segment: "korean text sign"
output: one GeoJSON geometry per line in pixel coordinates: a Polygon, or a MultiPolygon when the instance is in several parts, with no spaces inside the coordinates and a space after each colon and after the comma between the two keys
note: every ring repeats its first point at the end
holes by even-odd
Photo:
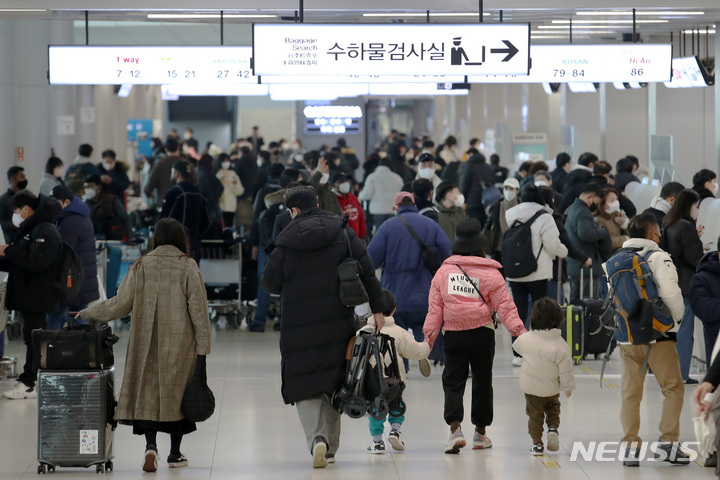
{"type": "Polygon", "coordinates": [[[527,75],[529,66],[529,24],[483,24],[461,25],[420,24],[414,25],[382,24],[337,25],[324,24],[253,24],[253,59],[254,75],[285,75],[289,76],[326,75],[527,75]]]}

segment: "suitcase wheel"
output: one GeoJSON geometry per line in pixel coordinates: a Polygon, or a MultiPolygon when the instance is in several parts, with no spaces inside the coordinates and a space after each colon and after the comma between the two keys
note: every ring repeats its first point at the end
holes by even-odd
{"type": "Polygon", "coordinates": [[[96,467],[96,473],[100,474],[101,473],[105,473],[105,465],[103,464],[98,464],[96,467]]]}
{"type": "Polygon", "coordinates": [[[45,474],[47,471],[46,465],[42,464],[39,464],[37,468],[37,473],[40,474],[45,474]]]}
{"type": "Polygon", "coordinates": [[[105,465],[106,472],[107,471],[112,472],[113,470],[113,462],[111,461],[107,461],[105,465]]]}

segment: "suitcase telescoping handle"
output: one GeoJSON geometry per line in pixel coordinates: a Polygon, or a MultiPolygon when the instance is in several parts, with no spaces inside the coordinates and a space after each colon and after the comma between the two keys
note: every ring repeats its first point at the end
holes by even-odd
{"type": "Polygon", "coordinates": [[[563,286],[562,278],[563,266],[563,259],[558,257],[558,262],[557,283],[557,287],[556,300],[560,305],[561,301],[561,294],[563,286]]]}
{"type": "Polygon", "coordinates": [[[594,298],[593,281],[592,269],[593,267],[592,265],[585,267],[581,265],[580,272],[580,290],[579,295],[580,299],[583,299],[584,291],[584,271],[588,268],[590,273],[589,276],[589,293],[587,298],[591,299],[594,298]]]}

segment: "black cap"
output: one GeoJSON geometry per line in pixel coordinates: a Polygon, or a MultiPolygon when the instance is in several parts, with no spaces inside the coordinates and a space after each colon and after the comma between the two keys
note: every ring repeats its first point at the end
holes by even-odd
{"type": "Polygon", "coordinates": [[[425,154],[420,155],[416,162],[420,163],[427,162],[431,162],[435,163],[435,158],[432,154],[428,153],[423,153],[425,154]]]}
{"type": "Polygon", "coordinates": [[[102,181],[100,175],[95,174],[88,176],[85,181],[85,184],[91,183],[97,185],[101,185],[102,181]]]}
{"type": "Polygon", "coordinates": [[[58,185],[53,188],[51,192],[51,196],[60,201],[71,200],[75,197],[72,192],[67,186],[63,185],[58,185]]]}
{"type": "Polygon", "coordinates": [[[352,176],[346,172],[341,170],[335,170],[330,176],[329,182],[331,185],[340,180],[344,180],[353,178],[352,177],[352,176]]]}
{"type": "Polygon", "coordinates": [[[174,163],[172,169],[179,172],[185,174],[191,173],[192,169],[191,164],[185,160],[181,160],[174,163]]]}
{"type": "Polygon", "coordinates": [[[486,242],[485,238],[481,235],[481,223],[475,219],[469,218],[461,221],[456,225],[455,232],[455,238],[452,245],[453,252],[460,253],[474,253],[482,251],[485,247],[486,242]]]}

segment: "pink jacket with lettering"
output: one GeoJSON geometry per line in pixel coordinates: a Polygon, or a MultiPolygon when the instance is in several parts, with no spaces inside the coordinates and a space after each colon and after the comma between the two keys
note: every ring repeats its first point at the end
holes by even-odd
{"type": "Polygon", "coordinates": [[[502,267],[499,262],[482,257],[453,255],[446,260],[433,278],[429,296],[429,310],[422,330],[432,344],[442,329],[449,331],[460,331],[474,329],[492,324],[492,312],[496,309],[502,323],[515,336],[526,332],[523,324],[518,315],[516,307],[510,296],[504,279],[498,269],[502,267]],[[479,294],[457,265],[462,267],[488,303],[483,302],[479,294]]]}

